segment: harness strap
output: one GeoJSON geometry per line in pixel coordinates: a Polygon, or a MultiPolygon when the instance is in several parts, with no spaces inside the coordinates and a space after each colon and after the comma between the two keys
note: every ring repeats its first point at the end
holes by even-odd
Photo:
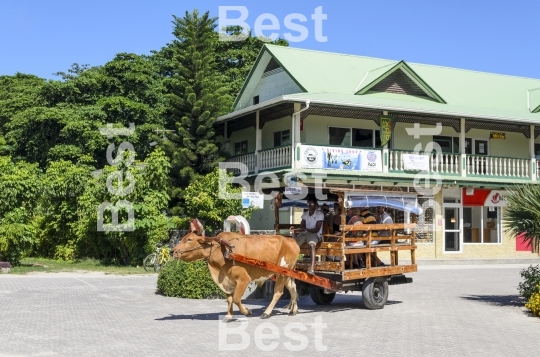
{"type": "Polygon", "coordinates": [[[214,237],[214,240],[220,244],[221,245],[225,247],[229,248],[229,250],[233,250],[231,249],[234,248],[234,245],[233,245],[229,242],[226,240],[219,237],[214,237]]]}

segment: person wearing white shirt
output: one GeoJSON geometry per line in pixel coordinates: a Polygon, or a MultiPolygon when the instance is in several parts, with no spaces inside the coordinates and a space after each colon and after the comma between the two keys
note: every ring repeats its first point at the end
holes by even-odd
{"type": "MultiPolygon", "coordinates": [[[[323,222],[325,218],[323,213],[321,211],[317,210],[318,206],[315,198],[311,198],[307,200],[308,207],[308,211],[302,214],[301,227],[295,237],[296,242],[300,246],[305,243],[307,243],[310,250],[310,269],[306,272],[314,275],[315,255],[315,250],[316,244],[322,240],[322,236],[323,222]]],[[[295,229],[291,226],[291,230],[295,229]]]]}
{"type": "MultiPolygon", "coordinates": [[[[393,220],[389,214],[387,212],[387,207],[381,206],[379,207],[378,208],[379,218],[378,223],[381,224],[393,224],[393,220]]],[[[380,230],[382,231],[378,231],[378,236],[381,237],[387,237],[392,236],[392,231],[390,230],[380,230]]],[[[391,240],[380,240],[379,243],[382,244],[389,244],[391,240]]]]}

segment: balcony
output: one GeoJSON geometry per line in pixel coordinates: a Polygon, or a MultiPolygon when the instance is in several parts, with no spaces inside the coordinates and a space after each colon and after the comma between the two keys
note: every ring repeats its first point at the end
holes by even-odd
{"type": "MultiPolygon", "coordinates": [[[[236,163],[241,163],[247,166],[249,173],[253,173],[284,168],[291,168],[291,146],[287,145],[245,154],[234,156],[228,159],[227,162],[236,163]]],[[[238,165],[237,169],[240,169],[240,165],[238,165]]]]}
{"type": "MultiPolygon", "coordinates": [[[[522,181],[536,181],[537,159],[532,159],[444,153],[433,153],[431,154],[422,154],[427,161],[428,172],[438,174],[443,178],[460,180],[466,178],[476,179],[478,181],[499,179],[507,182],[522,181]]],[[[294,167],[291,163],[292,155],[292,146],[283,146],[229,158],[228,162],[242,163],[246,165],[250,173],[275,170],[284,168],[310,171],[310,168],[302,168],[300,162],[300,152],[303,147],[323,148],[328,149],[327,147],[313,145],[297,144],[294,167]]],[[[406,155],[420,155],[412,151],[350,148],[340,148],[338,149],[363,150],[375,153],[380,158],[382,169],[369,171],[357,170],[343,170],[342,168],[328,169],[328,171],[338,172],[342,174],[346,171],[348,176],[353,175],[363,176],[396,177],[401,176],[406,177],[413,176],[420,170],[406,170],[406,155]]]]}

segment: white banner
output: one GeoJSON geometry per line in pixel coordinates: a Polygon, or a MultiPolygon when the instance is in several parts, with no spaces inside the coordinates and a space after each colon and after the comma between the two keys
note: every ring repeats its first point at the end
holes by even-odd
{"type": "Polygon", "coordinates": [[[358,149],[334,147],[328,147],[305,145],[300,145],[300,168],[324,169],[358,171],[363,171],[382,172],[382,156],[380,150],[358,149]]]}
{"type": "Polygon", "coordinates": [[[411,171],[429,171],[429,163],[430,155],[421,155],[415,154],[403,153],[402,158],[404,166],[404,170],[411,171]]]}
{"type": "Polygon", "coordinates": [[[302,193],[302,187],[285,187],[284,193],[288,196],[291,195],[301,195],[302,193]]]}
{"type": "Polygon", "coordinates": [[[502,207],[507,206],[507,201],[503,198],[507,191],[499,190],[491,190],[490,194],[487,197],[484,203],[484,206],[497,207],[502,207]]]}
{"type": "Polygon", "coordinates": [[[263,209],[264,207],[264,194],[263,194],[256,192],[242,192],[242,208],[245,209],[249,208],[251,206],[258,207],[259,209],[263,209]]]}

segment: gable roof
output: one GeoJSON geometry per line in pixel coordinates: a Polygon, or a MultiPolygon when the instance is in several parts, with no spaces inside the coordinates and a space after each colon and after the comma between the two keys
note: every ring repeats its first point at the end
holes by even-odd
{"type": "Polygon", "coordinates": [[[398,92],[406,94],[429,97],[440,103],[445,103],[444,99],[439,95],[419,76],[403,60],[392,66],[386,65],[372,71],[368,71],[359,86],[358,91],[354,94],[366,94],[369,90],[382,91],[388,91],[388,86],[396,88],[391,92],[398,92]]]}
{"type": "Polygon", "coordinates": [[[286,95],[287,100],[329,99],[334,103],[363,103],[380,108],[399,108],[421,112],[429,108],[428,112],[433,113],[442,112],[454,115],[492,118],[497,117],[519,120],[540,120],[540,114],[533,111],[540,111],[540,103],[531,103],[531,109],[527,108],[527,89],[540,87],[540,79],[535,79],[504,75],[415,63],[309,50],[273,45],[264,45],[235,103],[255,78],[254,74],[258,72],[262,74],[271,58],[281,66],[299,86],[304,93],[286,95]],[[376,93],[370,90],[398,69],[402,71],[431,98],[382,92],[376,93]],[[258,63],[265,58],[265,63],[258,63]]]}
{"type": "Polygon", "coordinates": [[[540,113],[540,88],[536,88],[528,91],[528,106],[532,113],[540,113]]]}
{"type": "MultiPolygon", "coordinates": [[[[277,57],[271,54],[266,45],[264,45],[261,50],[243,85],[233,104],[233,108],[236,108],[243,97],[255,89],[265,72],[270,68],[275,68],[276,64],[283,69],[302,91],[306,92],[306,90],[279,60],[277,57]]],[[[274,46],[278,48],[282,46],[274,46]]]]}

